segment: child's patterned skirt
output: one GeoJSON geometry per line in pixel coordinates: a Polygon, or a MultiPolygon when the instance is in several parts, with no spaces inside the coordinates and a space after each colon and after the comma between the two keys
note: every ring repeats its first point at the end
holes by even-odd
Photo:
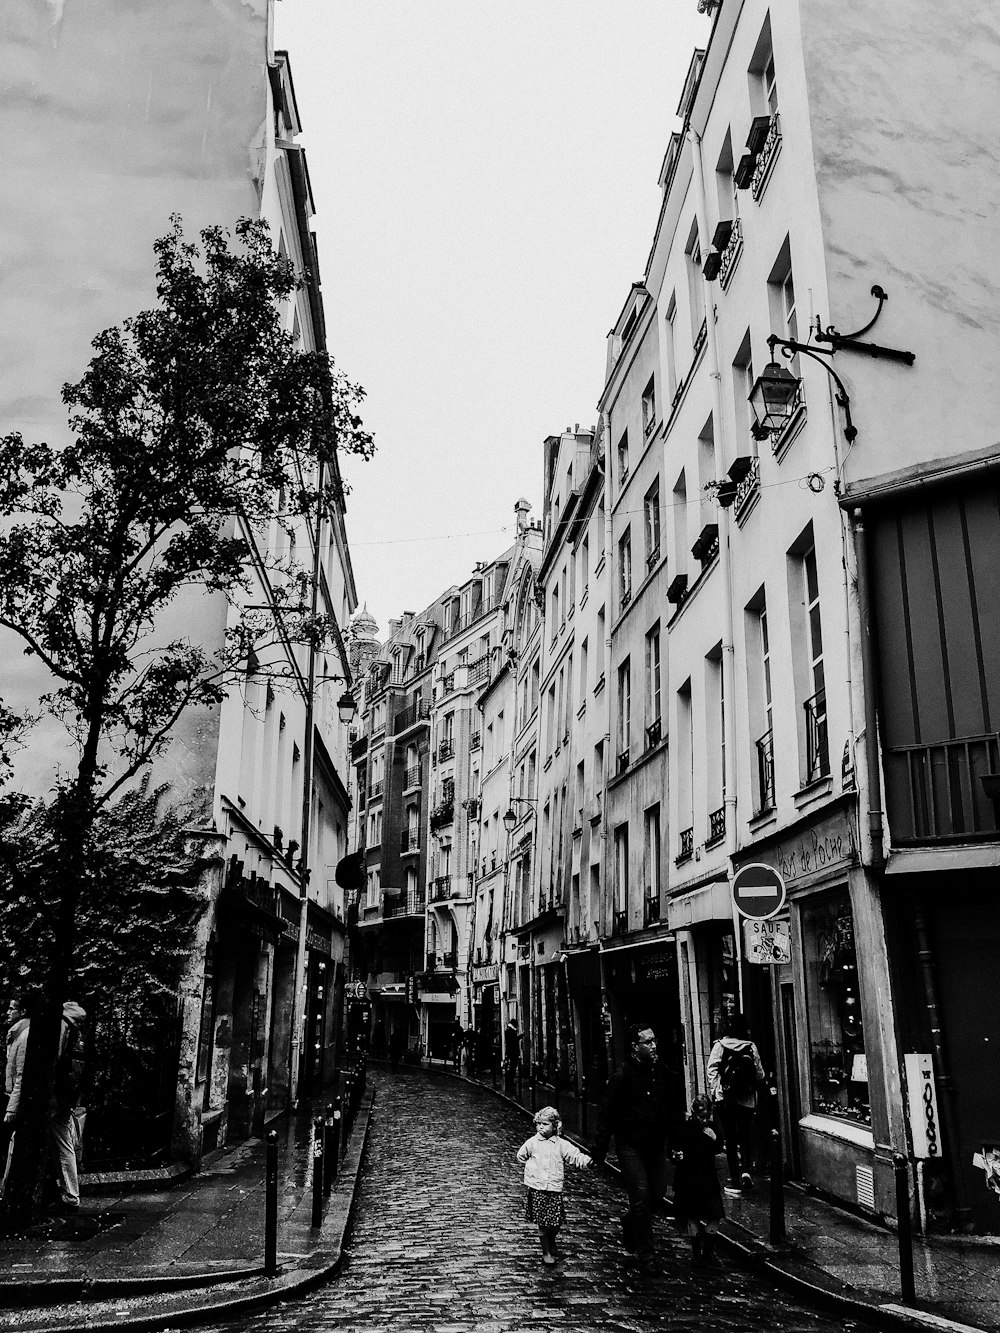
{"type": "Polygon", "coordinates": [[[563,1194],[555,1191],[538,1190],[528,1187],[527,1192],[526,1220],[541,1227],[558,1228],[565,1220],[566,1215],[563,1194]]]}

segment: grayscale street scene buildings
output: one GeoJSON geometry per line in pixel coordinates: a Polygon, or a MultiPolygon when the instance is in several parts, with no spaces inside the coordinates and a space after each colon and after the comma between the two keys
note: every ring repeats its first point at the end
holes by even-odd
{"type": "MultiPolygon", "coordinates": [[[[89,992],[85,967],[51,971],[88,1013],[88,1058],[102,1061],[77,1130],[80,1191],[28,1202],[0,1238],[13,1278],[98,1284],[63,1327],[111,1326],[114,1281],[158,1327],[185,1313],[155,1286],[169,1272],[196,1289],[205,1324],[281,1295],[295,1301],[246,1324],[288,1317],[350,1328],[545,1328],[617,1328],[659,1328],[679,1311],[706,1328],[912,1326],[1000,1328],[994,1248],[1000,1232],[1000,920],[993,900],[1000,863],[1000,474],[996,228],[1000,185],[992,110],[1000,93],[999,21],[967,5],[754,0],[682,0],[704,18],[659,165],[659,214],[611,321],[588,420],[557,400],[537,423],[534,472],[507,467],[502,420],[474,443],[492,452],[509,524],[471,566],[441,558],[438,582],[382,624],[353,562],[349,448],[329,414],[318,454],[300,453],[265,522],[235,502],[223,526],[242,552],[240,581],[193,575],[129,647],[182,641],[221,666],[219,694],[178,709],[163,743],[133,775],[179,811],[198,904],[167,982],[128,996],[89,992]],[[568,1177],[565,1267],[587,1291],[576,1310],[542,1284],[513,1156],[540,1106],[559,1110],[565,1137],[588,1152],[643,1031],[669,1081],[671,1137],[699,1097],[717,1092],[710,1064],[742,1014],[767,1074],[751,1113],[753,1175],[728,1181],[720,1274],[691,1274],[684,1230],[654,1217],[663,1285],[652,1291],[618,1244],[621,1154],[568,1177]],[[439,1253],[452,1247],[487,1274],[473,1291],[439,1253]],[[281,1206],[265,1215],[265,1176],[275,1190],[281,1156],[281,1206]],[[378,1284],[397,1280],[412,1303],[388,1298],[378,1284]],[[729,1282],[736,1314],[712,1302],[729,1282]]],[[[316,207],[289,53],[275,46],[273,0],[183,0],[133,13],[114,0],[15,0],[0,24],[9,154],[2,225],[0,433],[71,447],[60,386],[84,374],[94,336],[157,302],[152,247],[178,213],[186,233],[260,219],[302,283],[278,302],[278,326],[296,352],[336,355],[314,226],[316,207]]],[[[18,628],[10,593],[0,595],[0,700],[35,726],[4,750],[2,941],[11,1058],[30,1015],[37,1107],[54,1106],[66,1037],[55,1013],[48,1065],[39,1033],[54,1000],[19,936],[31,822],[73,767],[80,734],[48,700],[60,673],[18,628]]],[[[4,1133],[4,1210],[18,1194],[26,1131],[12,1112],[4,1133]]],[[[5,533],[17,515],[14,472],[1,493],[5,533]]],[[[98,769],[116,774],[109,731],[98,769]]]]}

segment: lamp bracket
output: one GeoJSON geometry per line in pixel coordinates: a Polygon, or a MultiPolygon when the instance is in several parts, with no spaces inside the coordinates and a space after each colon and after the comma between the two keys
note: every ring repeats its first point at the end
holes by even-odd
{"type": "Polygon", "coordinates": [[[849,334],[841,334],[831,325],[824,330],[817,314],[815,324],[815,337],[817,342],[830,343],[829,356],[840,350],[848,350],[866,354],[874,358],[896,360],[908,365],[913,365],[916,356],[912,352],[886,347],[873,343],[867,343],[856,341],[871,329],[880,317],[884,305],[888,298],[887,293],[880,285],[876,284],[871,287],[871,294],[877,299],[878,303],[875,313],[871,320],[861,328],[849,334]]]}

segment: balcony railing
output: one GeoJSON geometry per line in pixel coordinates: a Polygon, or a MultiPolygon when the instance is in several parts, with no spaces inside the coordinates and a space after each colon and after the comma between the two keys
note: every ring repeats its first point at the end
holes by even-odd
{"type": "Polygon", "coordinates": [[[726,828],[726,816],[725,805],[710,813],[709,820],[709,832],[707,842],[708,847],[714,845],[724,839],[726,828]]]}
{"type": "Polygon", "coordinates": [[[656,545],[650,550],[646,557],[646,564],[647,570],[652,570],[659,560],[660,556],[660,546],[658,540],[656,545]]]}
{"type": "Polygon", "coordinates": [[[387,894],[383,905],[383,916],[388,918],[423,914],[425,907],[425,898],[422,892],[389,896],[387,894]]]}
{"type": "Polygon", "coordinates": [[[647,896],[644,901],[644,922],[646,926],[659,922],[661,918],[660,900],[658,896],[647,896]]]}
{"type": "Polygon", "coordinates": [[[770,119],[767,135],[756,159],[751,184],[752,197],[758,201],[763,193],[781,145],[781,136],[779,116],[775,111],[770,119]]]}
{"type": "Polygon", "coordinates": [[[420,785],[420,766],[417,764],[406,769],[405,776],[405,787],[410,788],[415,787],[420,785]]]}
{"type": "Polygon", "coordinates": [[[725,290],[728,286],[743,249],[742,229],[740,217],[733,218],[728,240],[720,256],[720,266],[719,277],[721,286],[725,290]]]}
{"type": "Polygon", "coordinates": [[[692,857],[694,848],[693,838],[694,834],[693,826],[684,830],[680,833],[679,844],[679,852],[674,861],[678,864],[692,857]]]}
{"type": "Polygon", "coordinates": [[[453,896],[452,889],[452,876],[439,876],[432,881],[431,890],[431,897],[432,901],[438,902],[446,900],[453,896]]]}
{"type": "Polygon", "coordinates": [[[393,721],[393,734],[398,734],[421,722],[426,722],[430,715],[430,701],[419,700],[397,714],[393,721]]]}
{"type": "Polygon", "coordinates": [[[892,844],[897,845],[987,840],[997,839],[1000,826],[997,808],[984,790],[981,778],[1000,774],[1000,738],[995,732],[922,745],[891,747],[886,750],[886,792],[892,844]]]}
{"type": "Polygon", "coordinates": [[[430,814],[430,826],[433,831],[452,823],[454,819],[454,801],[441,802],[430,814]]]}
{"type": "Polygon", "coordinates": [[[420,831],[418,827],[404,829],[401,833],[401,854],[405,854],[419,850],[420,842],[420,831]]]}
{"type": "Polygon", "coordinates": [[[630,760],[630,750],[627,748],[617,754],[616,767],[616,774],[622,774],[627,770],[630,760]]]}
{"type": "Polygon", "coordinates": [[[379,780],[371,783],[369,790],[369,799],[375,799],[383,796],[384,786],[384,780],[379,780]]]}
{"type": "Polygon", "coordinates": [[[758,795],[758,805],[755,813],[759,814],[772,810],[775,804],[775,780],[773,750],[773,733],[771,728],[755,742],[757,757],[758,795]]]}
{"type": "Polygon", "coordinates": [[[620,596],[620,600],[621,608],[624,609],[630,604],[632,596],[632,590],[630,585],[621,587],[620,596]]]}
{"type": "Polygon", "coordinates": [[[438,758],[439,762],[452,758],[454,754],[454,741],[449,739],[440,742],[438,749],[438,758]]]}
{"type": "Polygon", "coordinates": [[[454,951],[446,951],[441,956],[441,965],[444,969],[451,970],[455,970],[457,966],[457,953],[454,951]]]}
{"type": "Polygon", "coordinates": [[[658,717],[653,720],[645,729],[645,742],[647,750],[652,748],[660,742],[662,733],[662,720],[658,717]]]}
{"type": "Polygon", "coordinates": [[[488,655],[484,655],[472,662],[467,664],[469,683],[474,683],[488,679],[490,660],[488,655]]]}
{"type": "Polygon", "coordinates": [[[759,458],[755,456],[747,473],[737,485],[734,503],[734,509],[737,519],[742,514],[753,496],[759,491],[760,481],[760,469],[759,458]]]}
{"type": "Polygon", "coordinates": [[[806,782],[809,783],[828,776],[830,772],[828,738],[828,721],[824,688],[803,703],[806,719],[806,782]]]}
{"type": "Polygon", "coordinates": [[[470,751],[478,750],[481,746],[481,733],[478,731],[471,733],[470,740],[470,751]]]}
{"type": "Polygon", "coordinates": [[[454,691],[455,685],[455,675],[454,672],[442,677],[442,688],[444,694],[448,694],[454,691]]]}

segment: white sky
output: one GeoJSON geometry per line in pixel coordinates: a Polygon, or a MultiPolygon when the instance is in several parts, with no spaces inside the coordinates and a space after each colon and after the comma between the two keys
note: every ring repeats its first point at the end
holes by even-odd
{"type": "Polygon", "coordinates": [[[605,339],[633,283],[643,274],[659,206],[657,178],[692,50],[707,43],[709,25],[692,0],[278,0],[275,47],[289,52],[316,205],[320,265],[330,349],[341,368],[368,391],[362,414],[379,447],[375,460],[364,465],[347,460],[349,537],[358,590],[385,634],[389,617],[424,607],[443,589],[468,577],[475,562],[498,555],[512,541],[515,499],[524,494],[540,518],[543,439],[569,425],[593,425],[604,376],[605,339]]]}

